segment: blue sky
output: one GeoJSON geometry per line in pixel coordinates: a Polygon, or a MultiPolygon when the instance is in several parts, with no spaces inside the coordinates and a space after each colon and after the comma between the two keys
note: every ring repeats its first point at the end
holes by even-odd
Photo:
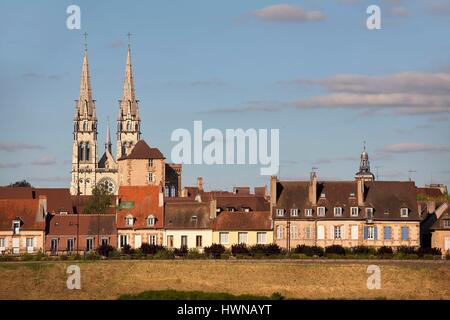
{"type": "MultiPolygon", "coordinates": [[[[99,150],[103,150],[107,116],[114,121],[117,116],[125,69],[127,33],[132,32],[132,54],[137,97],[140,101],[143,137],[151,146],[158,147],[168,158],[175,143],[170,141],[170,133],[179,127],[193,130],[193,120],[202,120],[204,128],[270,128],[280,129],[281,179],[304,179],[313,166],[317,166],[320,179],[352,179],[357,169],[363,140],[367,142],[373,173],[378,168],[379,178],[385,180],[406,180],[410,169],[416,171],[412,175],[418,186],[432,181],[450,184],[450,44],[447,40],[450,28],[450,1],[387,0],[373,1],[354,0],[256,1],[41,1],[37,2],[1,0],[0,83],[1,90],[0,185],[27,178],[35,186],[69,186],[74,102],[78,95],[83,49],[83,33],[87,31],[91,78],[99,123],[99,150]],[[378,4],[382,11],[382,29],[369,31],[365,26],[368,4],[378,4]],[[66,29],[66,9],[71,3],[81,7],[81,30],[66,29]]],[[[203,176],[207,188],[230,188],[237,185],[261,185],[268,182],[268,177],[259,176],[259,166],[222,166],[186,165],[183,169],[183,185],[193,184],[197,176],[203,176]]]]}

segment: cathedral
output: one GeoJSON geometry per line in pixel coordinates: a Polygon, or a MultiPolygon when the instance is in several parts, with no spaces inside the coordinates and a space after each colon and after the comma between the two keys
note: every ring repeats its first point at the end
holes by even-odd
{"type": "Polygon", "coordinates": [[[139,102],[136,98],[131,59],[131,47],[128,43],[128,47],[122,96],[119,102],[119,109],[117,121],[117,127],[116,158],[113,154],[109,122],[107,123],[106,138],[103,155],[99,158],[98,139],[98,122],[96,114],[96,101],[93,97],[89,68],[87,46],[85,42],[79,97],[76,101],[76,109],[73,124],[73,141],[71,179],[70,191],[72,195],[91,195],[94,187],[99,184],[104,185],[111,194],[117,194],[120,185],[159,185],[166,196],[177,196],[181,191],[181,164],[169,164],[165,162],[165,158],[157,148],[150,148],[145,141],[141,139],[141,121],[139,113],[139,102]]]}

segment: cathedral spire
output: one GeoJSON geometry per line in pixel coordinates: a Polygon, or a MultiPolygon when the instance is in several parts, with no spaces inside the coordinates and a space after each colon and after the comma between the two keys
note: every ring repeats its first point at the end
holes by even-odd
{"type": "Polygon", "coordinates": [[[127,57],[125,72],[125,76],[122,96],[120,106],[122,116],[125,116],[129,114],[134,118],[139,118],[138,111],[138,107],[136,98],[135,93],[134,81],[132,69],[131,54],[131,35],[129,32],[128,36],[129,40],[128,46],[127,57]]]}
{"type": "Polygon", "coordinates": [[[77,109],[78,117],[89,118],[96,118],[95,111],[95,102],[92,96],[92,89],[90,81],[89,66],[88,62],[87,39],[87,33],[85,33],[84,52],[80,85],[79,99],[77,101],[77,109]]]}
{"type": "Polygon", "coordinates": [[[107,117],[107,124],[106,135],[105,150],[108,150],[111,155],[112,153],[112,148],[110,132],[109,119],[109,117],[107,117]]]}

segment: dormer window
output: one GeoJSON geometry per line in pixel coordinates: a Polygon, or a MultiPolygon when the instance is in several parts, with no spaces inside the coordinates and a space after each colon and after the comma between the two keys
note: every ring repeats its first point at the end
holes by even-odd
{"type": "Polygon", "coordinates": [[[353,198],[355,197],[355,193],[350,193],[350,197],[353,198]]]}
{"type": "Polygon", "coordinates": [[[401,208],[400,211],[401,217],[408,217],[409,213],[409,209],[407,208],[401,208]]]}
{"type": "Polygon", "coordinates": [[[342,216],[342,207],[334,207],[334,216],[342,216]]]}
{"type": "Polygon", "coordinates": [[[320,198],[325,198],[325,193],[321,193],[320,196],[320,198]]]}
{"type": "Polygon", "coordinates": [[[147,217],[147,225],[150,226],[154,226],[155,224],[155,217],[152,215],[151,215],[147,217]]]}
{"type": "Polygon", "coordinates": [[[305,216],[308,217],[312,217],[312,210],[311,208],[307,208],[306,210],[305,208],[305,216]]]}
{"type": "Polygon", "coordinates": [[[129,226],[133,226],[134,222],[134,218],[131,216],[127,216],[125,219],[126,225],[129,226]]]}
{"type": "Polygon", "coordinates": [[[246,212],[250,212],[250,208],[248,207],[243,207],[243,211],[246,212]]]}
{"type": "Polygon", "coordinates": [[[444,220],[444,228],[450,228],[450,220],[444,220]]]}
{"type": "Polygon", "coordinates": [[[198,217],[195,215],[194,214],[191,218],[192,223],[193,222],[197,222],[198,221],[198,217]]]}
{"type": "Polygon", "coordinates": [[[296,208],[292,208],[290,212],[291,216],[298,216],[298,209],[296,208]]]}
{"type": "Polygon", "coordinates": [[[390,209],[385,209],[384,212],[384,214],[388,215],[390,213],[389,210],[390,209]]]}
{"type": "Polygon", "coordinates": [[[228,206],[227,211],[231,212],[235,212],[235,208],[233,207],[229,207],[228,206]]]}
{"type": "Polygon", "coordinates": [[[14,220],[13,220],[12,226],[14,235],[15,234],[18,234],[20,231],[20,227],[21,221],[18,219],[14,220]]]}
{"type": "Polygon", "coordinates": [[[317,216],[325,216],[325,207],[317,207],[317,216]]]}
{"type": "Polygon", "coordinates": [[[276,210],[276,216],[280,217],[284,216],[284,209],[279,208],[277,209],[276,210]]]}
{"type": "Polygon", "coordinates": [[[351,216],[353,217],[357,217],[359,213],[359,211],[358,207],[351,207],[351,216]]]}

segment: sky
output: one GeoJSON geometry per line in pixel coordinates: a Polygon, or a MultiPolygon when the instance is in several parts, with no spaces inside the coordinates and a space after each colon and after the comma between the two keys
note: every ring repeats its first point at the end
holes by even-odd
{"type": "MultiPolygon", "coordinates": [[[[450,43],[448,39],[450,28],[450,1],[436,0],[365,0],[245,1],[176,0],[144,1],[44,1],[0,0],[0,40],[0,186],[25,178],[35,186],[50,187],[69,187],[75,103],[79,92],[84,36],[87,31],[90,72],[98,119],[100,157],[103,150],[107,117],[112,120],[111,128],[115,130],[124,77],[128,31],[132,34],[132,59],[137,97],[140,101],[143,139],[153,147],[159,148],[170,162],[171,151],[176,143],[169,138],[174,130],[184,127],[193,133],[194,120],[202,120],[204,129],[280,129],[280,169],[278,176],[282,179],[307,179],[312,167],[316,167],[320,180],[352,180],[357,169],[364,140],[371,160],[372,172],[377,174],[379,180],[407,180],[409,176],[419,185],[432,182],[450,185],[450,43]],[[366,27],[367,7],[376,3],[381,9],[381,30],[370,30],[366,27]],[[71,30],[66,27],[68,5],[78,5],[81,10],[81,30],[71,30]]],[[[268,184],[269,176],[260,176],[260,165],[183,165],[182,185],[194,185],[196,178],[202,175],[206,189],[230,189],[234,186],[257,186],[268,184]]]]}

